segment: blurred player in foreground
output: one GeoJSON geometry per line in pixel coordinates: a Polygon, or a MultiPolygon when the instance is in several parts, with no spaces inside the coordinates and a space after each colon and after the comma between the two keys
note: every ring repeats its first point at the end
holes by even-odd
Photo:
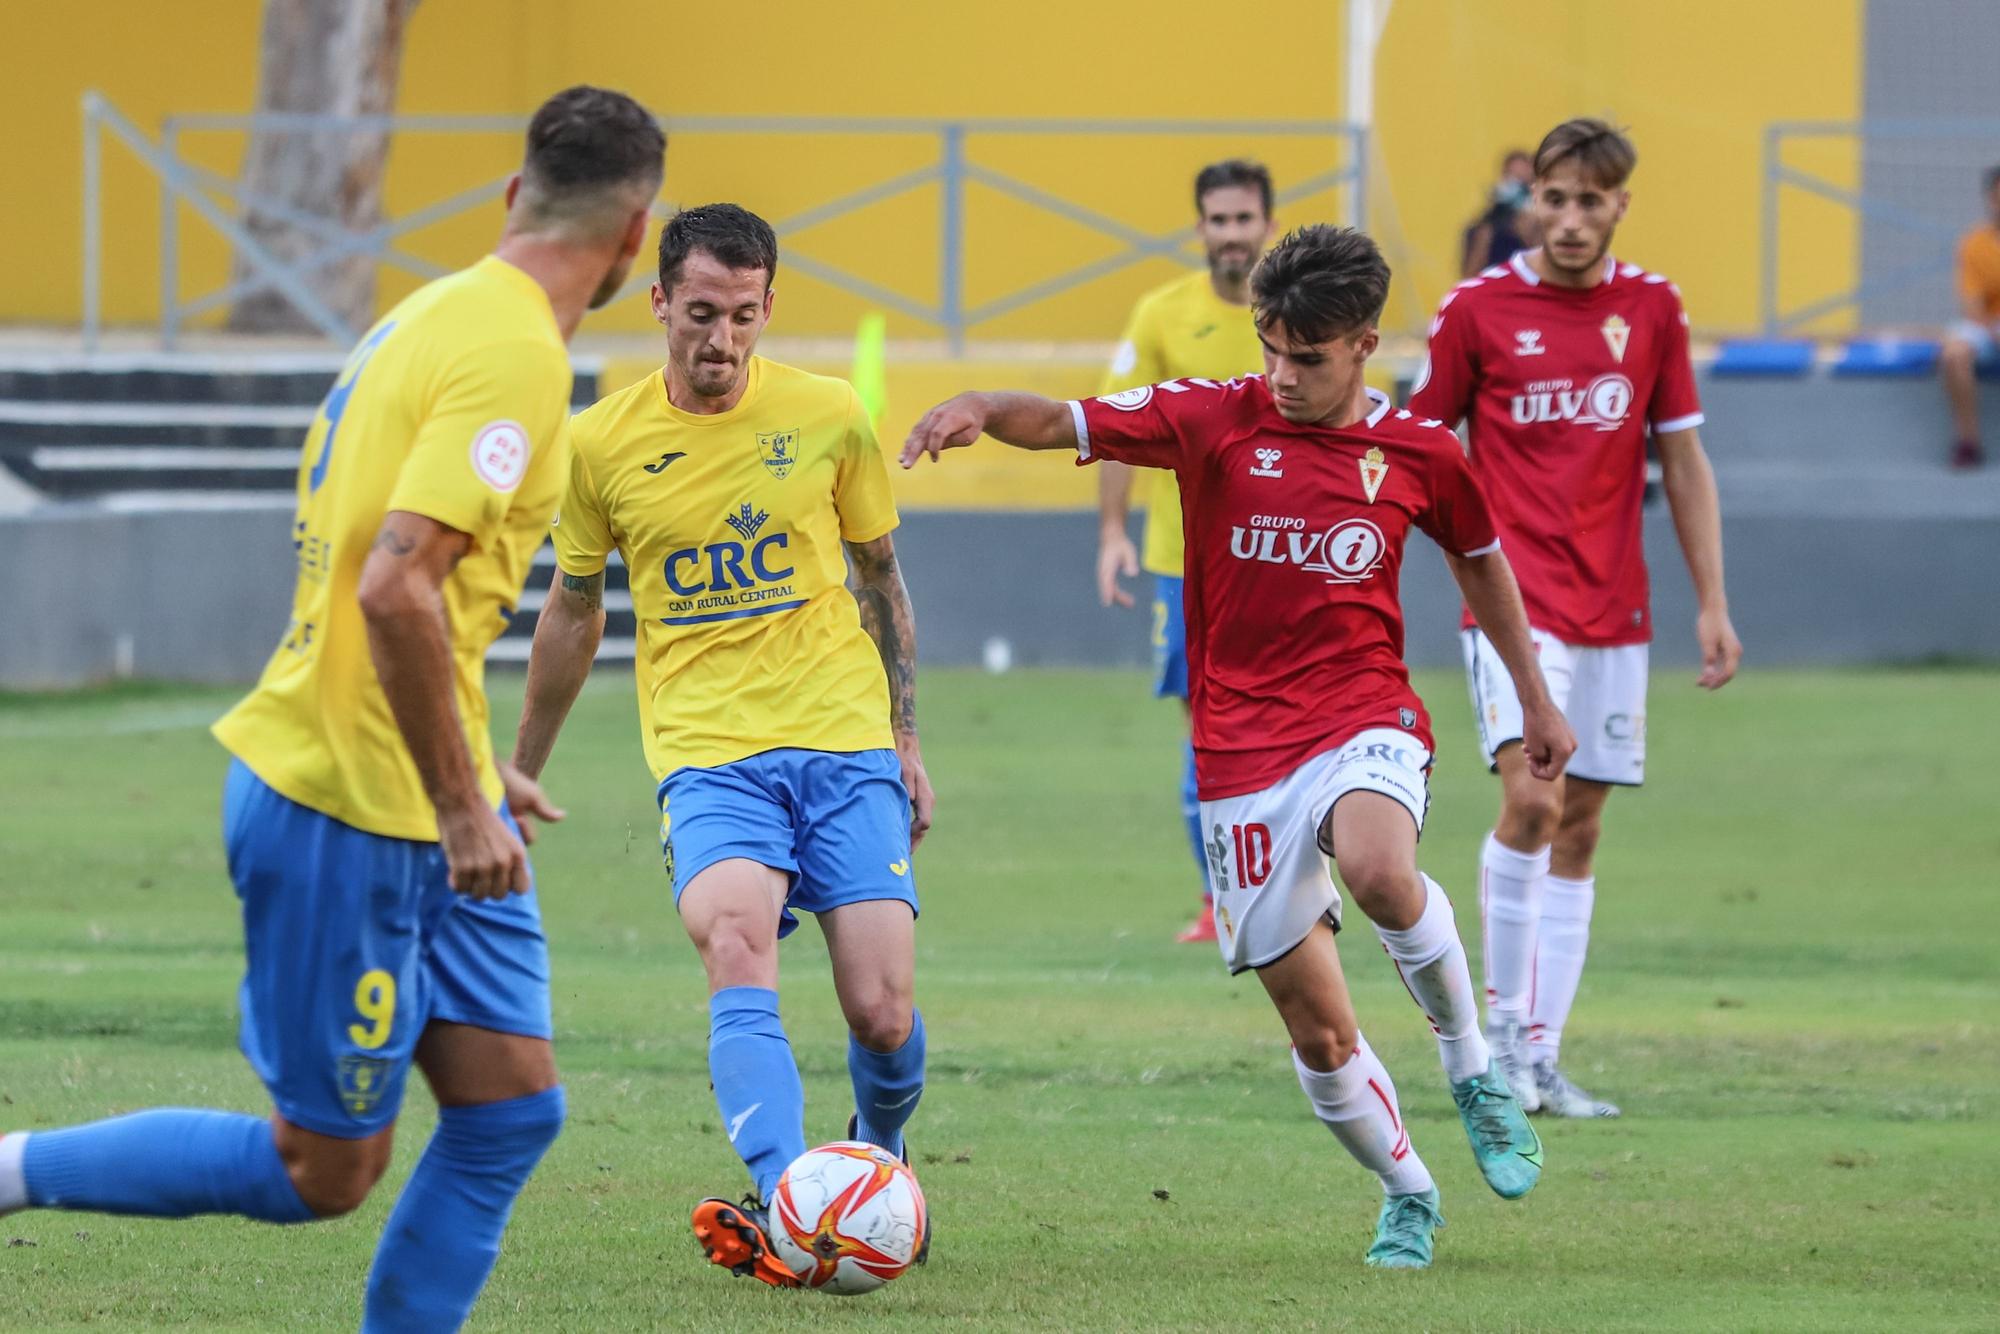
{"type": "MultiPolygon", "coordinates": [[[[1250,307],[1249,274],[1274,234],[1273,188],[1269,172],[1260,164],[1234,159],[1205,166],[1195,179],[1196,233],[1206,251],[1207,271],[1187,274],[1144,295],[1135,307],[1102,388],[1105,394],[1180,377],[1226,380],[1257,370],[1262,359],[1250,307]]],[[[1183,605],[1183,534],[1179,491],[1171,474],[1107,461],[1100,466],[1100,541],[1097,565],[1098,592],[1103,606],[1134,604],[1118,579],[1136,575],[1141,565],[1154,576],[1153,629],[1157,698],[1177,697],[1185,709],[1189,694],[1183,605]],[[1126,531],[1134,483],[1142,490],[1146,507],[1142,559],[1126,531]]],[[[1202,889],[1202,908],[1178,939],[1186,943],[1216,939],[1196,787],[1192,742],[1186,750],[1181,791],[1182,812],[1202,889]]]]}
{"type": "Polygon", "coordinates": [[[1454,425],[1469,416],[1470,459],[1516,569],[1543,677],[1580,741],[1563,781],[1540,782],[1523,745],[1523,706],[1493,642],[1468,613],[1463,623],[1464,653],[1483,752],[1502,780],[1501,814],[1482,851],[1481,878],[1489,1042],[1524,1106],[1570,1117],[1615,1117],[1620,1109],[1579,1089],[1557,1066],[1563,1031],[1582,973],[1594,900],[1593,859],[1609,790],[1643,781],[1650,618],[1641,513],[1649,428],[1663,469],[1663,484],[1697,598],[1702,687],[1715,690],[1732,679],[1742,652],[1726,603],[1717,485],[1695,429],[1702,423],[1679,292],[1665,277],[1610,257],[1609,244],[1630,200],[1625,185],[1637,157],[1627,138],[1603,121],[1578,119],[1552,129],[1536,151],[1532,204],[1545,244],[1461,284],[1448,294],[1432,327],[1428,359],[1412,396],[1412,411],[1454,425]]]}
{"type": "Polygon", "coordinates": [[[1954,437],[1950,458],[1951,467],[1963,469],[1979,468],[1984,460],[1979,411],[1978,371],[2000,366],[2000,165],[1983,174],[1987,218],[1962,236],[1957,251],[1957,288],[1961,316],[1948,330],[1941,349],[1940,371],[1953,421],[1954,437]]]}
{"type": "Polygon", "coordinates": [[[778,1011],[778,941],[797,927],[794,909],[814,913],[828,945],[837,994],[850,1030],[848,1060],[857,1110],[848,1134],[905,1154],[902,1130],[922,1095],[926,1036],[913,1000],[915,892],[911,852],[930,824],[933,802],[915,728],[915,622],[890,535],[899,520],[870,418],[850,385],[754,355],[772,308],[778,244],[766,221],[730,203],[687,209],[662,228],[652,310],[667,332],[669,358],[662,370],[575,418],[570,474],[554,532],[558,569],[536,631],[514,764],[537,776],[588,673],[603,629],[604,562],[615,548],[628,568],[640,633],[636,668],[646,752],[657,782],[663,849],[677,907],[709,975],[711,1080],[727,1136],[752,1173],[756,1194],[740,1205],[709,1198],[694,1209],[693,1228],[712,1262],[780,1287],[797,1282],[769,1250],[767,1210],[779,1176],[806,1148],[802,1082],[778,1011]]]}
{"type": "Polygon", "coordinates": [[[618,93],[575,87],[548,100],[532,119],[522,171],[507,185],[507,227],[493,255],[402,300],[359,344],[313,422],[302,457],[294,538],[299,563],[292,623],[255,690],[214,727],[233,760],[223,799],[228,866],[243,908],[248,966],[241,990],[241,1047],[276,1104],[272,1117],[172,1108],[0,1141],[0,1214],[25,1205],[168,1217],[224,1212],[284,1224],[337,1216],[357,1208],[385,1170],[410,1064],[421,1068],[439,1103],[438,1125],[387,1222],[368,1282],[364,1330],[453,1330],[464,1321],[494,1263],[511,1206],[565,1118],[552,1052],[547,957],[520,817],[560,818],[535,783],[492,759],[483,658],[505,623],[561,491],[571,373],[565,345],[587,310],[614,296],[641,245],[662,172],[663,136],[644,107],[618,93]]]}
{"type": "Polygon", "coordinates": [[[1232,973],[1254,968],[1291,1034],[1296,1073],[1314,1110],[1359,1162],[1380,1176],[1386,1196],[1368,1263],[1388,1267],[1428,1266],[1440,1217],[1438,1191],[1404,1130],[1390,1076],[1360,1034],[1335,945],[1341,903],[1324,857],[1329,854],[1437,1033],[1442,1062],[1482,1174],[1503,1198],[1524,1196],[1541,1174],[1541,1144],[1488,1055],[1462,945],[1445,892],[1416,866],[1433,747],[1427,717],[1407,678],[1398,585],[1404,544],[1413,525],[1441,544],[1460,587],[1519,686],[1526,720],[1525,750],[1540,781],[1558,778],[1575,742],[1536,671],[1527,621],[1488,513],[1454,435],[1393,406],[1363,381],[1390,275],[1372,240],[1353,230],[1312,226],[1285,237],[1254,271],[1251,288],[1266,372],[1225,383],[1183,379],[1068,405],[1021,393],[966,393],[934,409],[915,426],[901,454],[904,466],[989,435],[1025,449],[1073,449],[1083,463],[1105,458],[1176,471],[1187,517],[1189,669],[1201,802],[1222,955],[1232,973]]]}

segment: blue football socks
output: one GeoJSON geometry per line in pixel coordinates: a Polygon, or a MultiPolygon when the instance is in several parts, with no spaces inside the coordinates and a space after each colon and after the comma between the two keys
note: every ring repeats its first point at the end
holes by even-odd
{"type": "Polygon", "coordinates": [[[926,1033],[921,1013],[914,1010],[912,1031],[901,1046],[890,1052],[877,1052],[864,1046],[850,1034],[848,1061],[857,1112],[857,1136],[901,1156],[904,1151],[902,1129],[916,1109],[924,1088],[926,1033]]]}
{"type": "Polygon", "coordinates": [[[261,1117],[222,1111],[165,1108],[63,1129],[30,1133],[21,1159],[29,1205],[36,1207],[173,1218],[204,1214],[233,1214],[275,1223],[300,1223],[316,1217],[298,1195],[278,1154],[270,1121],[261,1117]]]}
{"type": "Polygon", "coordinates": [[[1200,814],[1194,750],[1191,739],[1186,748],[1180,797],[1182,814],[1189,838],[1191,849],[1203,887],[1203,896],[1206,901],[1211,895],[1206,844],[1200,814]]]}
{"type": "Polygon", "coordinates": [[[777,991],[767,988],[729,986],[711,996],[710,1072],[714,1093],[725,1133],[755,1179],[759,1201],[769,1201],[784,1170],[806,1150],[803,1122],[804,1094],[794,1057],[779,1017],[777,991]]]}
{"type": "Polygon", "coordinates": [[[407,1182],[381,1236],[367,1285],[362,1334],[455,1330],[464,1323],[496,1261],[513,1203],[564,1124],[565,1094],[560,1086],[532,1095],[487,1104],[440,1108],[435,1132],[407,1182]]]}

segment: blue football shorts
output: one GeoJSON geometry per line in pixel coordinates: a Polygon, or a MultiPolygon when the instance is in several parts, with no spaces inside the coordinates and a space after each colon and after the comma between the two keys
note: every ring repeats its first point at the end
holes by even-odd
{"type": "Polygon", "coordinates": [[[794,909],[816,914],[855,902],[895,899],[919,910],[911,861],[911,804],[895,751],[884,749],[848,753],[786,748],[707,768],[683,767],[670,773],[657,789],[663,853],[676,904],[686,885],[704,870],[727,858],[744,858],[786,873],[791,883],[779,929],[781,939],[799,926],[794,909]]]}
{"type": "Polygon", "coordinates": [[[247,961],[240,993],[240,1047],[287,1122],[336,1138],[366,1138],[395,1122],[417,1041],[433,1019],[545,1039],[552,1037],[547,950],[535,892],[495,901],[473,900],[452,892],[440,845],[369,834],[278,794],[240,761],[232,762],[225,784],[223,822],[229,872],[242,905],[247,961]]]}
{"type": "Polygon", "coordinates": [[[1156,575],[1152,642],[1156,677],[1154,691],[1156,698],[1188,698],[1188,671],[1183,596],[1184,580],[1180,577],[1156,575]]]}

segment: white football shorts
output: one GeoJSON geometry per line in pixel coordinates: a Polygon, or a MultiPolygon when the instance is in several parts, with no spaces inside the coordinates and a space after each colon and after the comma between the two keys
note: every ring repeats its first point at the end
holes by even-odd
{"type": "MultiPolygon", "coordinates": [[[[1578,747],[1565,772],[1580,779],[1636,787],[1644,781],[1649,644],[1603,647],[1575,647],[1537,629],[1532,632],[1547,688],[1577,737],[1578,747]]],[[[1478,629],[1462,630],[1463,651],[1482,752],[1491,768],[1499,748],[1523,737],[1522,709],[1511,676],[1488,638],[1478,629]]]]}
{"type": "Polygon", "coordinates": [[[1354,791],[1377,791],[1404,805],[1421,835],[1427,808],[1431,754],[1414,735],[1388,727],[1362,731],[1340,747],[1315,756],[1276,784],[1254,793],[1200,803],[1219,945],[1226,965],[1233,974],[1270,964],[1294,949],[1322,919],[1340,929],[1341,900],[1326,859],[1335,851],[1321,840],[1330,837],[1328,818],[1338,799],[1354,791]]]}

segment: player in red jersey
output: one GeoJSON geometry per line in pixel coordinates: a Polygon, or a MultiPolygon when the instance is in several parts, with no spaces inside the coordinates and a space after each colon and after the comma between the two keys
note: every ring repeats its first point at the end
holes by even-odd
{"type": "Polygon", "coordinates": [[[1517,742],[1525,730],[1516,694],[1489,637],[1465,617],[1464,653],[1484,752],[1502,780],[1501,812],[1482,852],[1481,891],[1489,1040],[1508,1080],[1528,1107],[1566,1116],[1617,1116],[1618,1108],[1578,1089],[1557,1066],[1562,1033],[1582,972],[1594,897],[1593,860],[1609,790],[1643,781],[1650,616],[1641,517],[1649,428],[1663,469],[1664,487],[1699,604],[1700,685],[1712,691],[1732,679],[1742,652],[1726,606],[1717,486],[1695,429],[1702,423],[1679,292],[1666,278],[1610,256],[1610,240],[1627,207],[1635,150],[1621,133],[1602,121],[1578,118],[1554,128],[1537,149],[1531,203],[1546,243],[1457,286],[1441,305],[1410,408],[1453,425],[1469,417],[1470,459],[1514,564],[1547,683],[1580,741],[1564,781],[1540,783],[1517,742]]]}
{"type": "Polygon", "coordinates": [[[1187,557],[1185,603],[1198,788],[1222,952],[1231,972],[1255,969],[1292,1037],[1296,1073],[1317,1115],[1385,1187],[1371,1264],[1415,1268],[1430,1263],[1439,1196],[1410,1144],[1387,1071],[1362,1039],[1335,948],[1341,905],[1324,856],[1329,854],[1437,1033],[1441,1059],[1483,1175],[1504,1198],[1526,1194],[1540,1174],[1541,1145],[1490,1058],[1449,899],[1416,865],[1433,746],[1426,713],[1405,671],[1398,577],[1408,531],[1418,527],[1442,545],[1462,591],[1520,686],[1526,754],[1543,781],[1559,776],[1575,742],[1536,670],[1527,619],[1484,503],[1455,438],[1438,424],[1397,410],[1362,382],[1390,274],[1372,240],[1354,230],[1315,226],[1290,234],[1261,262],[1252,279],[1253,312],[1264,350],[1265,374],[1226,382],[1184,378],[1067,405],[1023,393],[964,394],[930,411],[912,431],[902,461],[973,443],[983,432],[1024,449],[1074,449],[1083,463],[1104,459],[1174,471],[1182,496],[1187,557]]]}

